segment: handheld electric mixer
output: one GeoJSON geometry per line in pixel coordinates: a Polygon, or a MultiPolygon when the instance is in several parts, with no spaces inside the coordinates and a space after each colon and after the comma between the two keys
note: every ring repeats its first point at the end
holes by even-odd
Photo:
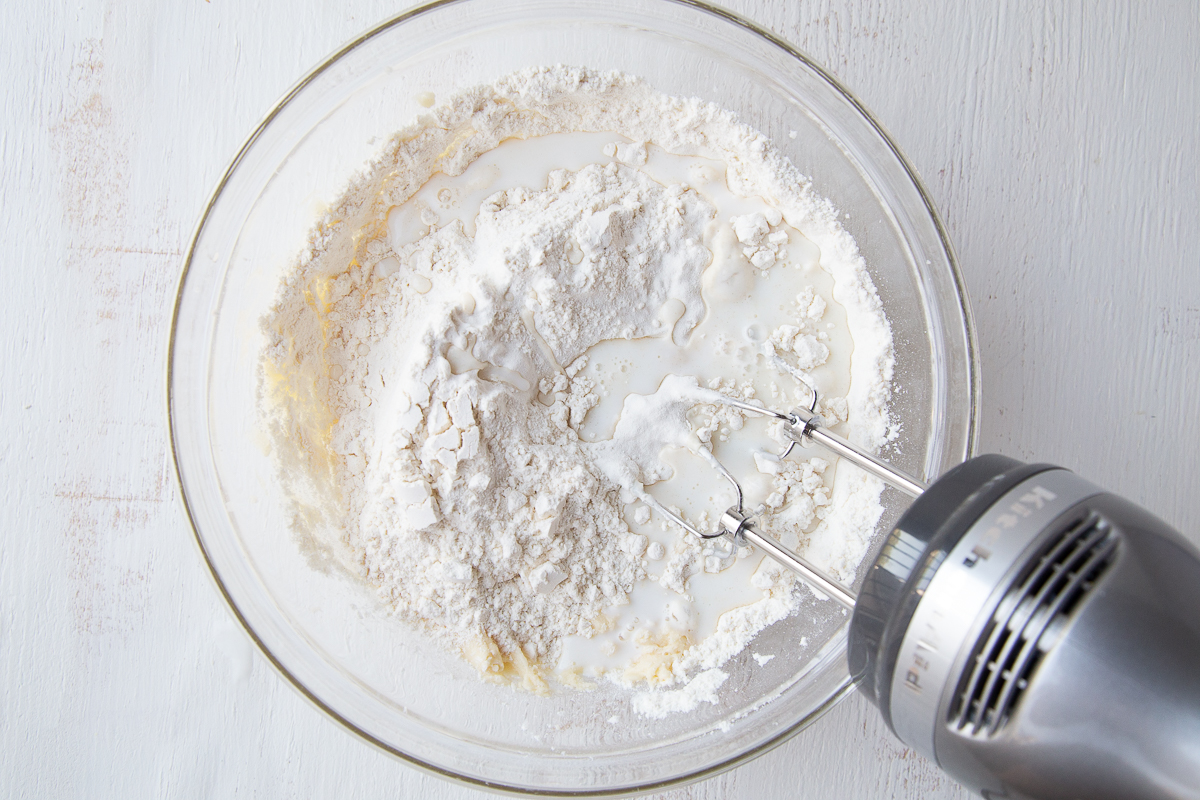
{"type": "Polygon", "coordinates": [[[791,443],[818,444],[915,498],[885,540],[856,595],[753,525],[736,479],[713,458],[712,463],[737,489],[738,502],[721,516],[716,532],[702,532],[665,508],[658,509],[694,535],[756,545],[814,588],[852,611],[848,645],[851,673],[899,739],[922,752],[959,781],[989,798],[1200,798],[1200,554],[1177,532],[1144,510],[1059,467],[986,454],[968,460],[927,486],[829,431],[817,413],[815,392],[811,407],[784,414],[728,397],[725,402],[749,412],[775,416],[791,443]]]}

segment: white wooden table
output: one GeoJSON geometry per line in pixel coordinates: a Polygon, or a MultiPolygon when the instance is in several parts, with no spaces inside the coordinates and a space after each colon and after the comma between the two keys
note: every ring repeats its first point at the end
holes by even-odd
{"type": "MultiPolygon", "coordinates": [[[[166,453],[163,382],[169,311],[186,241],[212,185],[255,122],[293,81],[343,41],[408,4],[404,1],[81,0],[76,3],[7,3],[0,13],[2,108],[0,383],[0,797],[392,797],[465,798],[485,795],[424,776],[363,744],[311,708],[272,671],[232,621],[203,567],[174,488],[166,453]]],[[[1064,464],[1144,505],[1200,541],[1200,200],[1200,60],[1200,5],[1193,3],[977,3],[731,0],[732,7],[798,44],[835,73],[877,114],[923,175],[957,245],[978,325],[985,385],[981,449],[1064,464]]],[[[968,794],[894,739],[867,702],[855,696],[787,745],[730,774],[661,795],[666,798],[961,798],[968,794]]]]}

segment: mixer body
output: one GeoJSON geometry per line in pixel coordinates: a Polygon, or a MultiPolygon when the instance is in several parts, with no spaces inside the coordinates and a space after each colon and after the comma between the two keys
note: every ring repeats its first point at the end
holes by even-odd
{"type": "Polygon", "coordinates": [[[850,629],[850,668],[895,733],[964,784],[989,798],[1057,798],[1200,798],[1200,554],[1169,526],[1136,506],[1058,467],[1024,464],[999,456],[982,456],[965,463],[928,488],[898,522],[865,579],[850,629]]]}

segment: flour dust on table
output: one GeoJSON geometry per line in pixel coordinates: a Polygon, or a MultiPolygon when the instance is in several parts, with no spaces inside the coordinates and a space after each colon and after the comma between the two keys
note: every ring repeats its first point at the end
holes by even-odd
{"type": "Polygon", "coordinates": [[[633,76],[558,66],[521,71],[455,96],[396,134],[321,219],[263,323],[270,344],[262,357],[262,409],[301,538],[314,556],[370,584],[390,610],[475,666],[482,677],[539,692],[584,690],[606,680],[630,687],[637,710],[653,718],[713,700],[727,676],[722,668],[767,626],[793,613],[809,590],[758,552],[695,539],[655,512],[671,508],[709,530],[733,497],[709,462],[714,455],[739,475],[764,528],[833,575],[852,578],[881,513],[879,481],[806,452],[780,459],[771,425],[719,402],[721,394],[787,408],[811,400],[809,384],[820,389],[821,413],[852,441],[876,449],[895,434],[887,411],[893,362],[890,329],[854,241],[838,223],[836,211],[767,139],[711,103],[665,96],[633,76]]]}

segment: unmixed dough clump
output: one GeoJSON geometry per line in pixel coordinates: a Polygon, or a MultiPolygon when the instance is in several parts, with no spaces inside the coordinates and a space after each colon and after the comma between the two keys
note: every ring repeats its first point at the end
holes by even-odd
{"type": "MultiPolygon", "coordinates": [[[[669,446],[697,451],[742,423],[739,413],[717,402],[715,389],[751,398],[753,382],[715,382],[702,388],[693,377],[668,375],[649,399],[632,393],[610,438],[585,437],[585,421],[609,390],[588,370],[589,350],[606,340],[663,341],[680,348],[693,345],[714,293],[714,230],[729,229],[732,255],[752,273],[787,268],[789,229],[815,243],[855,342],[849,389],[822,408],[855,441],[874,448],[887,439],[892,339],[855,244],[837,223],[835,212],[761,135],[709,103],[666,97],[632,76],[559,67],[522,71],[457,96],[396,136],[321,222],[263,326],[270,342],[263,359],[263,407],[301,530],[336,532],[322,540],[325,555],[372,584],[393,610],[459,652],[485,675],[544,691],[565,639],[603,635],[616,625],[613,615],[648,578],[686,598],[688,576],[727,569],[737,557],[682,537],[668,549],[638,531],[651,524],[649,487],[673,474],[658,454],[669,446]],[[544,186],[511,187],[487,196],[473,221],[442,224],[412,198],[435,174],[454,176],[505,140],[598,130],[619,136],[606,163],[550,171],[544,186]],[[643,171],[649,147],[724,163],[726,185],[738,196],[763,198],[766,211],[722,219],[713,202],[685,182],[662,183],[643,171]],[[423,219],[416,237],[397,235],[397,214],[423,219]]],[[[830,486],[824,460],[776,462],[766,455],[758,460],[769,490],[761,508],[825,567],[848,578],[858,564],[879,513],[877,481],[855,478],[830,486]]],[[[693,687],[641,706],[651,716],[711,699],[725,678],[717,669],[764,627],[795,609],[798,590],[790,577],[766,564],[752,577],[760,600],[730,611],[706,640],[644,633],[626,683],[675,684],[699,674],[693,687]]],[[[810,288],[795,297],[792,322],[764,333],[749,358],[791,385],[785,396],[830,359],[829,337],[819,324],[828,302],[810,288]]]]}

